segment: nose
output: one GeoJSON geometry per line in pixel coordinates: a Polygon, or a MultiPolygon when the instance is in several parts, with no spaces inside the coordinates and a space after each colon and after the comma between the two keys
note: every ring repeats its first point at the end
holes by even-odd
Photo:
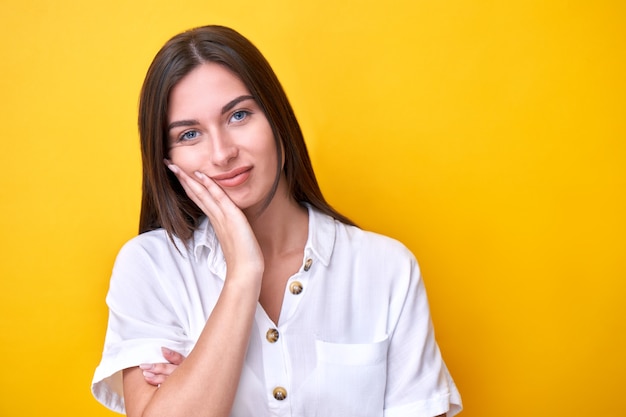
{"type": "Polygon", "coordinates": [[[232,139],[221,131],[220,133],[212,135],[211,142],[211,160],[214,165],[219,166],[226,166],[234,159],[238,156],[238,148],[232,139]]]}

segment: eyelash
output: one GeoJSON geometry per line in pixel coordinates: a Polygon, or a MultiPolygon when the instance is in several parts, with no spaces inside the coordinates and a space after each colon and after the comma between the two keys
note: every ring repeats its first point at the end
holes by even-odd
{"type": "MultiPolygon", "coordinates": [[[[229,123],[238,123],[243,121],[253,113],[247,110],[238,110],[233,112],[229,119],[229,123]],[[237,119],[233,120],[237,114],[242,116],[242,119],[237,119]]],[[[184,132],[178,136],[177,141],[178,142],[192,141],[198,137],[200,133],[196,130],[190,130],[184,132]],[[186,136],[193,133],[194,137],[188,137],[186,136]]]]}
{"type": "Polygon", "coordinates": [[[229,120],[229,123],[234,122],[236,123],[245,120],[248,116],[252,114],[250,111],[244,110],[238,110],[234,112],[233,112],[229,120]],[[236,115],[241,115],[244,117],[240,119],[232,120],[234,119],[236,115]]]}
{"type": "Polygon", "coordinates": [[[180,142],[186,141],[190,141],[197,138],[199,134],[199,132],[195,130],[184,131],[181,135],[180,134],[177,141],[180,142]],[[194,137],[190,138],[186,136],[190,134],[194,134],[194,137]]]}

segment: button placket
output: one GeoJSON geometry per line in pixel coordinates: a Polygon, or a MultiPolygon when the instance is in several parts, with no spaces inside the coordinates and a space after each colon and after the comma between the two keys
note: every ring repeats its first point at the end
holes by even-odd
{"type": "Polygon", "coordinates": [[[266,341],[263,345],[263,355],[265,379],[268,392],[269,407],[278,410],[290,407],[288,397],[289,381],[285,365],[287,360],[284,343],[277,329],[269,329],[266,334],[266,341]]]}
{"type": "MultiPolygon", "coordinates": [[[[301,294],[304,289],[303,283],[298,280],[294,280],[290,282],[288,287],[290,292],[294,295],[298,295],[301,294]]],[[[313,263],[313,259],[309,257],[310,258],[307,258],[303,266],[303,271],[307,273],[310,269],[313,263]]]]}
{"type": "Polygon", "coordinates": [[[271,408],[282,409],[289,406],[290,400],[288,395],[289,387],[289,377],[287,373],[286,365],[288,358],[281,329],[288,324],[302,298],[302,294],[309,279],[314,258],[307,256],[299,272],[290,278],[284,298],[281,313],[281,326],[276,326],[264,313],[257,316],[257,323],[260,333],[264,339],[262,345],[265,380],[271,408]]]}
{"type": "Polygon", "coordinates": [[[289,383],[290,381],[286,370],[287,357],[282,332],[282,328],[273,323],[267,316],[259,303],[255,319],[256,325],[261,339],[261,352],[263,359],[263,370],[268,404],[271,409],[275,409],[277,413],[282,414],[284,409],[290,408],[290,400],[288,397],[289,383]]]}
{"type": "Polygon", "coordinates": [[[286,286],[285,294],[283,300],[283,304],[281,314],[281,320],[283,323],[287,323],[295,312],[299,304],[302,300],[306,291],[306,288],[314,272],[315,268],[311,269],[314,263],[313,257],[308,254],[305,254],[304,261],[300,268],[300,270],[290,278],[286,286]]]}

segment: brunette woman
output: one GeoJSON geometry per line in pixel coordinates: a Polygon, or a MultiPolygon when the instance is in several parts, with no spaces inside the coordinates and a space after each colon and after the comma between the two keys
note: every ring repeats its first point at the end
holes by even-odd
{"type": "Polygon", "coordinates": [[[325,201],[317,183],[298,122],[284,92],[269,64],[250,42],[232,29],[209,25],[179,34],[164,45],[151,64],[141,91],[139,125],[143,163],[143,194],[139,235],[122,247],[115,264],[107,298],[110,314],[102,360],[95,373],[92,391],[104,405],[130,416],[338,416],[452,416],[461,410],[460,396],[441,357],[434,336],[425,290],[416,259],[403,245],[393,239],[359,229],[325,201]]]}

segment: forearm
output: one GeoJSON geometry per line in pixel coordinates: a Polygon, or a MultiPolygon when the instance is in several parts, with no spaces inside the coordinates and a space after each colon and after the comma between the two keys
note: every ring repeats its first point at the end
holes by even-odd
{"type": "Polygon", "coordinates": [[[227,279],[219,298],[193,350],[181,366],[157,389],[145,382],[140,369],[136,368],[124,372],[124,385],[127,413],[128,417],[189,416],[207,417],[220,416],[228,416],[236,393],[250,335],[258,298],[258,290],[250,280],[227,279]]]}

